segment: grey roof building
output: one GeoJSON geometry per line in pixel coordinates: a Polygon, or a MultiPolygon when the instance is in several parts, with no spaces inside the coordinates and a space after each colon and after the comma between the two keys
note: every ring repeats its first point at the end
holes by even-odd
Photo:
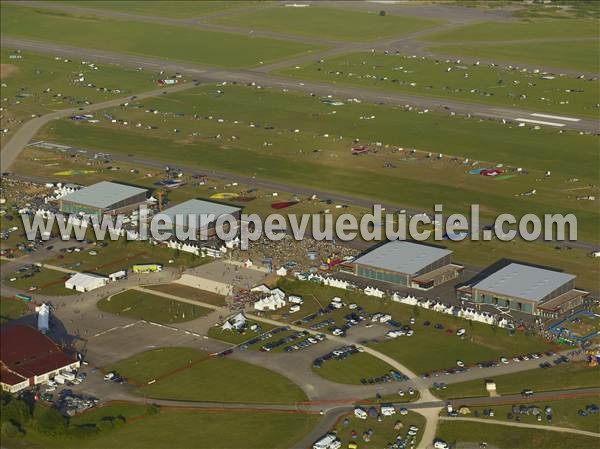
{"type": "MultiPolygon", "coordinates": [[[[570,310],[580,304],[588,293],[574,288],[574,275],[516,263],[511,263],[478,282],[467,289],[470,299],[477,303],[487,304],[531,314],[551,316],[570,310]]],[[[464,288],[458,293],[466,291],[464,288]]]]}
{"type": "Polygon", "coordinates": [[[107,181],[100,182],[66,195],[59,199],[60,207],[61,212],[71,213],[102,214],[120,211],[129,207],[135,206],[147,200],[148,193],[148,189],[107,181]]]}
{"type": "Polygon", "coordinates": [[[214,235],[216,220],[221,216],[230,215],[239,223],[242,208],[235,206],[231,206],[205,200],[196,199],[192,199],[166,209],[162,213],[172,221],[175,229],[179,228],[196,232],[197,233],[203,230],[208,230],[208,236],[214,235]]]}
{"type": "Polygon", "coordinates": [[[355,273],[358,276],[408,287],[429,289],[441,283],[457,277],[463,267],[451,263],[451,257],[452,251],[411,242],[403,241],[390,241],[366,253],[354,261],[355,273]]]}

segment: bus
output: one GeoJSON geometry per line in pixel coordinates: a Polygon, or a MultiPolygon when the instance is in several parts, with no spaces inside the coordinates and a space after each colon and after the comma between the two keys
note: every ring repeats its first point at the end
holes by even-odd
{"type": "Polygon", "coordinates": [[[16,294],[15,297],[15,299],[22,301],[26,303],[32,302],[30,301],[33,299],[29,296],[22,294],[16,294]]]}
{"type": "Polygon", "coordinates": [[[160,264],[137,264],[132,266],[132,271],[135,273],[151,273],[158,272],[162,271],[163,266],[160,264]]]}

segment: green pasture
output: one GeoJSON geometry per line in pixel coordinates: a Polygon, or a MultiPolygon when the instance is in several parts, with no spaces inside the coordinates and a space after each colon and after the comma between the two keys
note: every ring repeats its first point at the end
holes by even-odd
{"type": "Polygon", "coordinates": [[[395,15],[380,16],[377,12],[365,12],[325,7],[314,5],[304,8],[285,7],[281,6],[246,11],[216,18],[211,21],[216,23],[251,29],[272,31],[290,34],[306,35],[331,39],[354,41],[369,41],[392,36],[401,36],[432,27],[442,22],[441,21],[415,17],[395,15]]]}
{"type": "Polygon", "coordinates": [[[482,58],[500,63],[517,65],[521,64],[538,65],[542,67],[550,67],[559,70],[563,68],[594,73],[600,72],[600,59],[599,55],[600,41],[596,40],[579,41],[531,42],[526,44],[514,43],[492,43],[472,44],[468,43],[460,44],[438,44],[427,48],[430,52],[440,55],[460,57],[482,58]]]}
{"type": "Polygon", "coordinates": [[[138,389],[138,394],[150,398],[188,401],[250,403],[292,403],[306,400],[306,396],[302,390],[286,377],[259,366],[225,357],[211,356],[195,350],[196,355],[178,350],[174,355],[169,348],[159,352],[154,351],[148,355],[134,356],[133,360],[122,361],[112,367],[126,377],[129,371],[136,379],[143,380],[162,376],[156,382],[138,389]],[[177,363],[165,367],[164,363],[175,358],[177,363]],[[147,369],[149,374],[144,374],[143,368],[147,369]]]}
{"type": "Polygon", "coordinates": [[[600,94],[599,82],[586,79],[578,79],[572,76],[558,76],[554,79],[544,79],[544,75],[540,73],[525,72],[515,69],[460,63],[456,62],[380,52],[381,53],[354,53],[337,57],[303,67],[286,69],[281,73],[299,78],[387,90],[404,92],[416,95],[452,99],[477,103],[489,104],[548,113],[597,117],[599,113],[596,100],[600,94]]]}
{"type": "Polygon", "coordinates": [[[178,301],[136,290],[129,290],[100,300],[97,305],[101,311],[136,319],[141,319],[162,324],[178,323],[193,320],[201,317],[209,313],[209,309],[188,303],[178,301]]]}
{"type": "Polygon", "coordinates": [[[313,428],[318,419],[317,415],[293,413],[238,411],[213,411],[163,407],[155,409],[145,405],[125,403],[109,403],[73,417],[70,423],[72,427],[84,427],[95,426],[102,429],[97,433],[81,437],[66,435],[49,436],[40,434],[36,429],[27,428],[26,437],[5,440],[9,447],[54,448],[102,449],[118,447],[125,447],[135,449],[170,449],[174,448],[227,449],[242,447],[253,449],[275,448],[292,446],[313,428]],[[105,422],[112,421],[118,417],[123,417],[125,422],[113,428],[105,422]]]}
{"type": "Polygon", "coordinates": [[[450,43],[454,41],[463,42],[488,41],[494,41],[545,40],[573,39],[589,37],[594,38],[598,37],[598,21],[593,19],[566,19],[562,20],[542,19],[532,19],[528,20],[513,20],[490,22],[481,22],[465,25],[461,27],[429,34],[422,39],[433,42],[450,43]]]}
{"type": "Polygon", "coordinates": [[[577,449],[587,447],[593,447],[597,442],[597,438],[569,433],[556,432],[537,429],[532,429],[477,422],[449,421],[440,422],[435,436],[450,444],[467,444],[475,447],[482,442],[499,449],[512,449],[516,448],[523,449],[577,449]]]}
{"type": "Polygon", "coordinates": [[[214,0],[206,1],[188,1],[170,0],[166,1],[156,0],[151,1],[107,0],[85,0],[83,1],[70,1],[60,2],[66,4],[95,9],[142,15],[185,19],[193,17],[200,17],[209,14],[248,5],[251,1],[237,1],[233,0],[221,1],[214,0]]]}
{"type": "Polygon", "coordinates": [[[226,67],[248,67],[317,49],[317,47],[289,41],[281,41],[273,39],[255,38],[225,33],[204,31],[196,28],[129,21],[114,20],[91,15],[77,15],[36,8],[22,7],[11,4],[2,4],[2,34],[60,43],[94,49],[120,52],[135,55],[152,56],[177,61],[181,61],[226,67]],[[201,45],[202,42],[211,44],[201,45]]]}
{"type": "MultiPolygon", "coordinates": [[[[585,409],[587,405],[594,404],[599,405],[600,396],[595,396],[591,397],[578,399],[565,399],[558,401],[544,401],[532,403],[528,402],[524,405],[539,407],[542,411],[542,420],[538,422],[534,415],[520,415],[520,422],[526,424],[531,424],[553,426],[572,428],[577,429],[594,432],[598,432],[600,426],[598,420],[598,415],[579,416],[578,410],[585,409]],[[552,423],[546,420],[544,411],[546,407],[552,408],[552,423]]],[[[472,413],[478,411],[482,417],[482,410],[492,408],[494,411],[494,419],[505,420],[509,422],[514,422],[514,417],[511,421],[507,415],[512,409],[512,405],[499,405],[501,406],[469,407],[472,413]]]]}
{"type": "MultiPolygon", "coordinates": [[[[502,395],[521,393],[524,389],[532,389],[534,392],[596,387],[600,387],[600,369],[588,367],[584,362],[576,362],[552,367],[543,370],[537,369],[491,377],[496,384],[497,392],[502,395]]],[[[446,389],[436,391],[435,394],[443,399],[486,396],[485,381],[482,379],[463,382],[448,385],[446,389]]]]}
{"type": "Polygon", "coordinates": [[[334,108],[308,96],[295,95],[291,103],[287,94],[239,87],[226,87],[223,94],[218,94],[209,86],[188,93],[144,102],[143,106],[113,109],[110,113],[133,123],[153,124],[159,128],[148,131],[132,126],[115,128],[111,123],[80,124],[65,120],[52,123],[39,136],[51,141],[133,155],[153,160],[172,161],[174,156],[182,164],[281,181],[293,186],[311,187],[409,206],[431,208],[435,203],[452,204],[451,212],[465,211],[472,204],[481,204],[482,216],[488,219],[506,211],[520,217],[526,213],[576,213],[580,239],[593,239],[597,214],[589,201],[575,201],[575,196],[598,188],[584,182],[598,176],[596,157],[597,137],[547,129],[533,130],[529,128],[433,113],[424,114],[377,105],[346,105],[334,108]],[[480,176],[466,175],[474,161],[483,161],[478,166],[494,166],[497,161],[507,165],[509,174],[521,166],[531,174],[496,180],[480,176]],[[381,146],[359,160],[350,154],[354,138],[364,143],[382,142],[381,146]],[[253,158],[252,170],[241,169],[238,161],[253,158]],[[543,179],[543,170],[552,170],[552,178],[543,179]],[[144,112],[151,109],[159,111],[163,118],[144,112]],[[536,188],[536,196],[521,195],[536,188]],[[410,148],[417,148],[419,153],[408,153],[410,148]],[[360,117],[375,117],[371,120],[361,120],[360,117]],[[82,128],[87,138],[82,140],[82,128]]]}

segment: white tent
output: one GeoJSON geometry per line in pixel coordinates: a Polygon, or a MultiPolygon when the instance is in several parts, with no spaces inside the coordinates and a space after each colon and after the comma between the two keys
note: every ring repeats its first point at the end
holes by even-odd
{"type": "Polygon", "coordinates": [[[76,273],[70,278],[65,282],[65,288],[82,292],[87,292],[101,287],[107,284],[109,280],[107,277],[95,274],[85,273],[76,273]]]}
{"type": "Polygon", "coordinates": [[[245,327],[247,320],[243,313],[239,313],[231,317],[227,320],[225,322],[222,326],[222,330],[239,330],[245,327]]]}

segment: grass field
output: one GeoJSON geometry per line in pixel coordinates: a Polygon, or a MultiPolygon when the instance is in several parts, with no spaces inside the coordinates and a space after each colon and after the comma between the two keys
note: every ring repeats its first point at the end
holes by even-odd
{"type": "Polygon", "coordinates": [[[509,43],[496,44],[492,43],[475,44],[445,44],[428,47],[428,50],[435,54],[480,58],[501,62],[515,64],[521,64],[539,65],[543,67],[566,68],[594,73],[598,73],[600,62],[598,52],[600,41],[591,40],[589,41],[532,42],[527,44],[509,43]]]}
{"type": "Polygon", "coordinates": [[[317,36],[325,38],[354,41],[368,41],[391,36],[402,36],[434,26],[441,22],[424,18],[392,15],[381,16],[373,12],[363,12],[311,5],[307,8],[277,7],[265,8],[216,18],[212,22],[251,29],[274,31],[290,34],[317,36]]]}
{"type": "Polygon", "coordinates": [[[513,69],[494,67],[483,65],[476,66],[390,53],[354,53],[311,64],[299,69],[294,68],[286,69],[280,73],[300,78],[386,90],[407,92],[411,94],[454,99],[478,103],[499,105],[536,111],[597,117],[599,112],[594,99],[600,95],[600,89],[597,82],[565,76],[551,80],[543,79],[541,74],[526,73],[513,69]]]}
{"type": "Polygon", "coordinates": [[[219,295],[199,289],[176,283],[169,284],[153,285],[146,288],[182,297],[199,301],[217,306],[225,306],[225,299],[223,296],[219,295]]]}
{"type": "Polygon", "coordinates": [[[141,22],[113,20],[91,15],[82,16],[56,12],[39,8],[22,7],[3,3],[2,8],[2,34],[54,42],[102,50],[106,50],[138,55],[151,56],[189,62],[226,67],[249,67],[319,48],[295,42],[261,38],[249,38],[244,36],[215,32],[210,32],[191,27],[150,24],[141,22]],[[199,42],[210,42],[210,45],[198,45],[199,42]],[[102,38],[88,39],[92,36],[102,36],[102,38]]]}
{"type": "Polygon", "coordinates": [[[125,96],[142,91],[155,89],[159,73],[129,69],[110,64],[83,64],[77,61],[40,55],[28,52],[17,53],[3,47],[0,52],[2,88],[3,126],[9,132],[3,132],[0,142],[4,144],[22,122],[34,115],[47,113],[55,110],[69,108],[125,96]]]}
{"type": "MultiPolygon", "coordinates": [[[[526,405],[538,406],[542,411],[542,420],[538,422],[534,415],[520,415],[520,422],[527,424],[539,424],[579,429],[594,432],[598,432],[600,428],[600,424],[598,420],[598,415],[579,416],[578,410],[585,409],[587,405],[594,404],[599,405],[600,396],[580,399],[567,399],[559,401],[552,401],[532,403],[527,403],[526,405]],[[543,411],[546,407],[551,407],[552,411],[552,421],[550,424],[545,418],[545,414],[543,411]]],[[[492,406],[495,415],[493,419],[497,419],[511,421],[507,415],[512,409],[512,405],[492,406]]],[[[482,410],[489,407],[469,407],[472,413],[466,416],[472,416],[477,410],[483,417],[482,410]]]]}
{"type": "Polygon", "coordinates": [[[78,271],[90,271],[106,275],[122,269],[129,270],[133,264],[155,263],[179,269],[197,266],[209,261],[193,254],[184,252],[178,252],[172,249],[149,244],[144,242],[128,241],[124,239],[105,241],[85,251],[61,254],[46,261],[47,263],[60,266],[78,271]],[[89,255],[91,250],[96,251],[96,255],[89,255]]]}
{"type": "Polygon", "coordinates": [[[26,304],[24,302],[10,298],[2,296],[0,299],[0,324],[4,324],[6,322],[10,320],[16,319],[20,317],[25,314],[28,309],[26,304]]]}
{"type": "Polygon", "coordinates": [[[534,39],[558,39],[581,38],[598,38],[598,21],[593,19],[571,19],[565,20],[531,19],[530,20],[487,22],[469,24],[462,27],[427,35],[424,39],[428,41],[448,43],[454,41],[464,42],[483,41],[504,41],[534,39]]]}
{"type": "MultiPolygon", "coordinates": [[[[559,365],[543,370],[538,369],[493,377],[499,394],[517,394],[526,389],[531,389],[535,392],[594,387],[600,387],[600,368],[589,368],[585,363],[580,362],[559,365]]],[[[443,399],[452,398],[477,397],[487,395],[484,380],[474,380],[449,385],[446,389],[440,390],[435,393],[443,399]]]]}
{"type": "Polygon", "coordinates": [[[364,378],[369,378],[380,377],[389,373],[392,367],[386,363],[366,353],[359,353],[342,360],[333,359],[325,361],[320,368],[313,368],[314,372],[324,378],[333,382],[345,384],[361,384],[360,380],[364,378]]]}
{"type": "Polygon", "coordinates": [[[32,275],[21,275],[18,273],[3,273],[5,282],[11,287],[22,290],[26,294],[31,291],[40,294],[55,296],[59,296],[72,295],[74,292],[65,288],[64,283],[67,278],[68,280],[69,274],[45,268],[43,268],[38,271],[30,273],[32,275]],[[10,281],[11,277],[16,277],[16,281],[10,281]]]}
{"type": "Polygon", "coordinates": [[[202,17],[204,15],[248,5],[251,1],[236,1],[232,0],[224,1],[185,1],[173,0],[165,1],[155,0],[151,2],[146,1],[112,0],[86,0],[84,1],[69,1],[65,3],[83,7],[104,10],[108,10],[142,15],[164,17],[179,18],[184,19],[194,17],[202,17]]]}
{"type": "Polygon", "coordinates": [[[306,396],[301,389],[288,379],[265,368],[225,357],[211,357],[205,353],[191,349],[179,348],[168,348],[142,353],[112,365],[106,369],[115,370],[126,378],[130,378],[138,384],[157,379],[155,383],[143,387],[138,390],[139,394],[149,398],[212,402],[263,403],[292,403],[306,400],[306,396]]]}
{"type": "Polygon", "coordinates": [[[475,446],[484,441],[490,445],[499,449],[576,449],[588,447],[592,447],[597,444],[597,438],[590,437],[568,433],[552,432],[543,430],[520,428],[476,422],[444,421],[438,425],[437,436],[452,445],[456,443],[464,444],[471,443],[475,446]]]}
{"type": "Polygon", "coordinates": [[[86,438],[47,437],[39,435],[35,430],[28,431],[27,438],[11,441],[9,447],[23,447],[67,449],[102,449],[118,447],[125,447],[133,449],[169,449],[178,448],[225,449],[237,448],[262,449],[269,448],[276,449],[290,447],[311,430],[318,420],[318,415],[297,414],[291,413],[231,411],[211,411],[169,408],[161,408],[158,414],[149,413],[145,405],[115,403],[100,407],[74,417],[71,422],[75,425],[83,425],[98,424],[103,420],[121,416],[126,417],[126,423],[119,428],[104,430],[97,435],[86,438]]]}
{"type": "Polygon", "coordinates": [[[203,87],[187,93],[145,102],[142,108],[112,109],[111,114],[128,119],[130,123],[156,123],[156,119],[143,112],[152,108],[160,111],[169,124],[152,131],[120,127],[117,134],[113,125],[103,122],[93,125],[59,121],[46,128],[39,137],[66,144],[91,147],[160,160],[178,160],[182,164],[218,169],[280,181],[293,185],[321,188],[365,198],[398,202],[397,192],[403,192],[402,200],[406,206],[429,207],[436,202],[452,206],[452,212],[466,211],[470,204],[480,204],[485,219],[505,211],[520,217],[526,213],[545,214],[560,208],[562,213],[572,212],[577,214],[579,239],[596,239],[595,226],[598,215],[587,201],[575,201],[571,192],[596,191],[583,181],[597,178],[596,137],[571,133],[558,134],[555,130],[532,130],[490,122],[430,113],[424,114],[376,105],[347,105],[334,109],[309,96],[284,94],[269,90],[228,87],[223,95],[215,93],[212,87],[203,87]],[[480,176],[466,175],[472,161],[491,161],[483,166],[498,162],[530,170],[530,175],[494,180],[480,176]],[[382,146],[356,164],[357,158],[350,153],[353,137],[364,143],[382,142],[382,146]],[[467,165],[448,157],[441,159],[427,157],[427,151],[469,158],[467,165]],[[251,173],[240,167],[239,161],[252,157],[253,167],[251,173]],[[533,198],[520,195],[532,188],[538,192],[533,198]],[[411,154],[398,148],[417,148],[423,153],[411,154]],[[552,170],[553,178],[542,180],[544,169],[552,170]],[[261,126],[249,127],[257,118],[261,117],[261,126]],[[395,164],[396,168],[382,168],[385,163],[395,164]],[[359,118],[375,116],[374,120],[364,121],[359,118]],[[85,127],[85,142],[81,136],[81,127],[85,127]],[[545,154],[544,162],[540,161],[538,154],[545,154]],[[568,150],[570,157],[566,160],[564,155],[568,150]],[[568,180],[579,179],[580,184],[568,180]]]}
{"type": "MultiPolygon", "coordinates": [[[[377,449],[385,447],[396,442],[397,437],[405,438],[410,426],[414,425],[419,428],[419,432],[416,437],[415,447],[420,440],[425,424],[425,418],[415,412],[409,412],[409,414],[404,416],[397,415],[389,417],[384,417],[381,422],[371,418],[365,420],[361,420],[353,416],[347,416],[348,421],[346,426],[343,419],[336,425],[335,430],[342,443],[342,447],[346,448],[350,442],[356,442],[360,448],[371,449],[377,449]],[[362,434],[370,429],[374,432],[369,442],[362,441],[362,434]],[[404,426],[400,429],[395,431],[394,426],[398,420],[404,426]],[[355,439],[351,438],[354,430],[359,436],[355,439]]],[[[406,447],[411,447],[410,444],[406,447]]]]}
{"type": "MultiPolygon", "coordinates": [[[[341,297],[345,303],[356,303],[369,312],[389,313],[397,322],[408,323],[411,317],[415,317],[414,333],[413,337],[402,337],[370,344],[373,348],[394,358],[418,373],[454,367],[458,359],[468,364],[511,355],[527,353],[543,350],[549,346],[538,337],[527,336],[522,333],[511,335],[504,329],[497,329],[481,323],[477,323],[427,310],[408,306],[387,300],[382,301],[357,292],[355,293],[307,282],[283,280],[279,286],[288,294],[294,294],[304,297],[308,297],[313,294],[324,304],[328,304],[335,295],[341,297]],[[465,328],[468,336],[462,341],[458,336],[446,334],[446,328],[455,330],[465,328]],[[444,325],[444,330],[439,331],[432,328],[437,323],[444,325]],[[431,326],[423,326],[424,321],[431,321],[431,326]]],[[[340,309],[335,316],[342,317],[348,313],[347,309],[340,309]]],[[[330,317],[326,314],[321,320],[330,317]]]]}
{"type": "Polygon", "coordinates": [[[201,317],[209,313],[210,309],[183,302],[177,301],[135,290],[129,290],[101,300],[96,304],[101,311],[127,317],[134,319],[141,319],[162,324],[169,324],[190,321],[201,317]]]}
{"type": "Polygon", "coordinates": [[[179,347],[168,347],[170,348],[153,349],[139,354],[103,368],[105,372],[115,371],[126,378],[128,382],[136,384],[145,384],[153,380],[157,380],[169,374],[198,362],[209,358],[208,354],[191,348],[179,347]]]}

